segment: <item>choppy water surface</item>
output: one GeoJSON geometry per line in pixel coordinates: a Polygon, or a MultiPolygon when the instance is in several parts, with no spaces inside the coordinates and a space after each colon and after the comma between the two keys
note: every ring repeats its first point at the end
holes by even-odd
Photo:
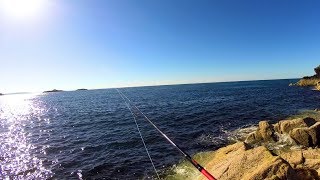
{"type": "MultiPolygon", "coordinates": [[[[46,179],[50,178],[59,179],[138,179],[151,178],[154,174],[152,167],[146,154],[130,112],[115,89],[80,91],[43,94],[29,94],[0,96],[0,179],[46,179]]],[[[272,81],[261,81],[205,84],[130,88],[119,89],[124,93],[169,136],[183,148],[191,154],[202,151],[213,150],[225,145],[229,136],[228,132],[256,123],[260,120],[265,119],[275,121],[305,109],[319,108],[320,93],[306,88],[288,87],[288,84],[295,80],[276,80],[272,81]]],[[[138,121],[156,167],[164,174],[167,169],[181,160],[181,156],[148,124],[142,119],[138,117],[138,121]]]]}

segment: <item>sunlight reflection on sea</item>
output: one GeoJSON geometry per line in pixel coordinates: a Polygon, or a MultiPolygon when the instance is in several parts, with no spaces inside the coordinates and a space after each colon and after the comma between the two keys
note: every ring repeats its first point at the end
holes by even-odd
{"type": "Polygon", "coordinates": [[[0,97],[0,163],[0,179],[37,179],[41,178],[45,179],[51,176],[51,172],[43,167],[42,161],[32,154],[31,150],[35,148],[32,144],[28,142],[28,135],[25,131],[24,128],[27,124],[32,123],[31,115],[33,115],[41,113],[41,107],[37,107],[36,103],[33,103],[33,99],[37,94],[20,94],[18,95],[9,95],[0,97]]]}

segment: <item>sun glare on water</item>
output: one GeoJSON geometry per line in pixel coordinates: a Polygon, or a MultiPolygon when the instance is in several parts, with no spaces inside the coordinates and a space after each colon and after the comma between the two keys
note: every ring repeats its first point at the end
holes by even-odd
{"type": "Polygon", "coordinates": [[[46,0],[0,0],[0,13],[4,16],[15,19],[33,19],[41,17],[45,11],[48,1],[46,0]]]}

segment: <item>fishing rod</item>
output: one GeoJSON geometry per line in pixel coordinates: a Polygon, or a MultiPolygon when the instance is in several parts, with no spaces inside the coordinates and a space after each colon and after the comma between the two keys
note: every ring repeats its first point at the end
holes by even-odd
{"type": "Polygon", "coordinates": [[[124,94],[117,89],[117,90],[121,97],[125,100],[124,98],[126,98],[133,107],[144,117],[144,119],[148,121],[161,135],[181,153],[192,165],[196,168],[209,180],[216,180],[214,176],[212,175],[202,166],[188,154],[183,150],[175,143],[164,133],[143,113],[135,104],[133,104],[131,100],[124,94]]]}

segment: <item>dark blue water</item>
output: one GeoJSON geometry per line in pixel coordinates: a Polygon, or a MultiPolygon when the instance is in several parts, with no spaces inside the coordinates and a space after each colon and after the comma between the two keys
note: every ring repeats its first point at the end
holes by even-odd
{"type": "MultiPolygon", "coordinates": [[[[150,177],[154,174],[130,112],[115,89],[65,92],[37,95],[33,94],[4,96],[0,97],[0,126],[1,143],[0,150],[0,178],[20,178],[29,179],[53,177],[55,179],[96,179],[100,178],[111,179],[141,179],[150,177]]],[[[221,138],[226,130],[231,131],[265,119],[275,121],[305,109],[320,108],[320,92],[311,90],[307,88],[289,87],[289,83],[296,80],[274,80],[268,81],[239,82],[185,85],[130,88],[119,89],[125,94],[152,120],[178,144],[184,149],[191,154],[198,152],[217,149],[229,142],[221,138]]],[[[157,169],[163,172],[169,167],[181,160],[180,154],[171,146],[148,124],[141,118],[137,119],[157,169]]]]}

